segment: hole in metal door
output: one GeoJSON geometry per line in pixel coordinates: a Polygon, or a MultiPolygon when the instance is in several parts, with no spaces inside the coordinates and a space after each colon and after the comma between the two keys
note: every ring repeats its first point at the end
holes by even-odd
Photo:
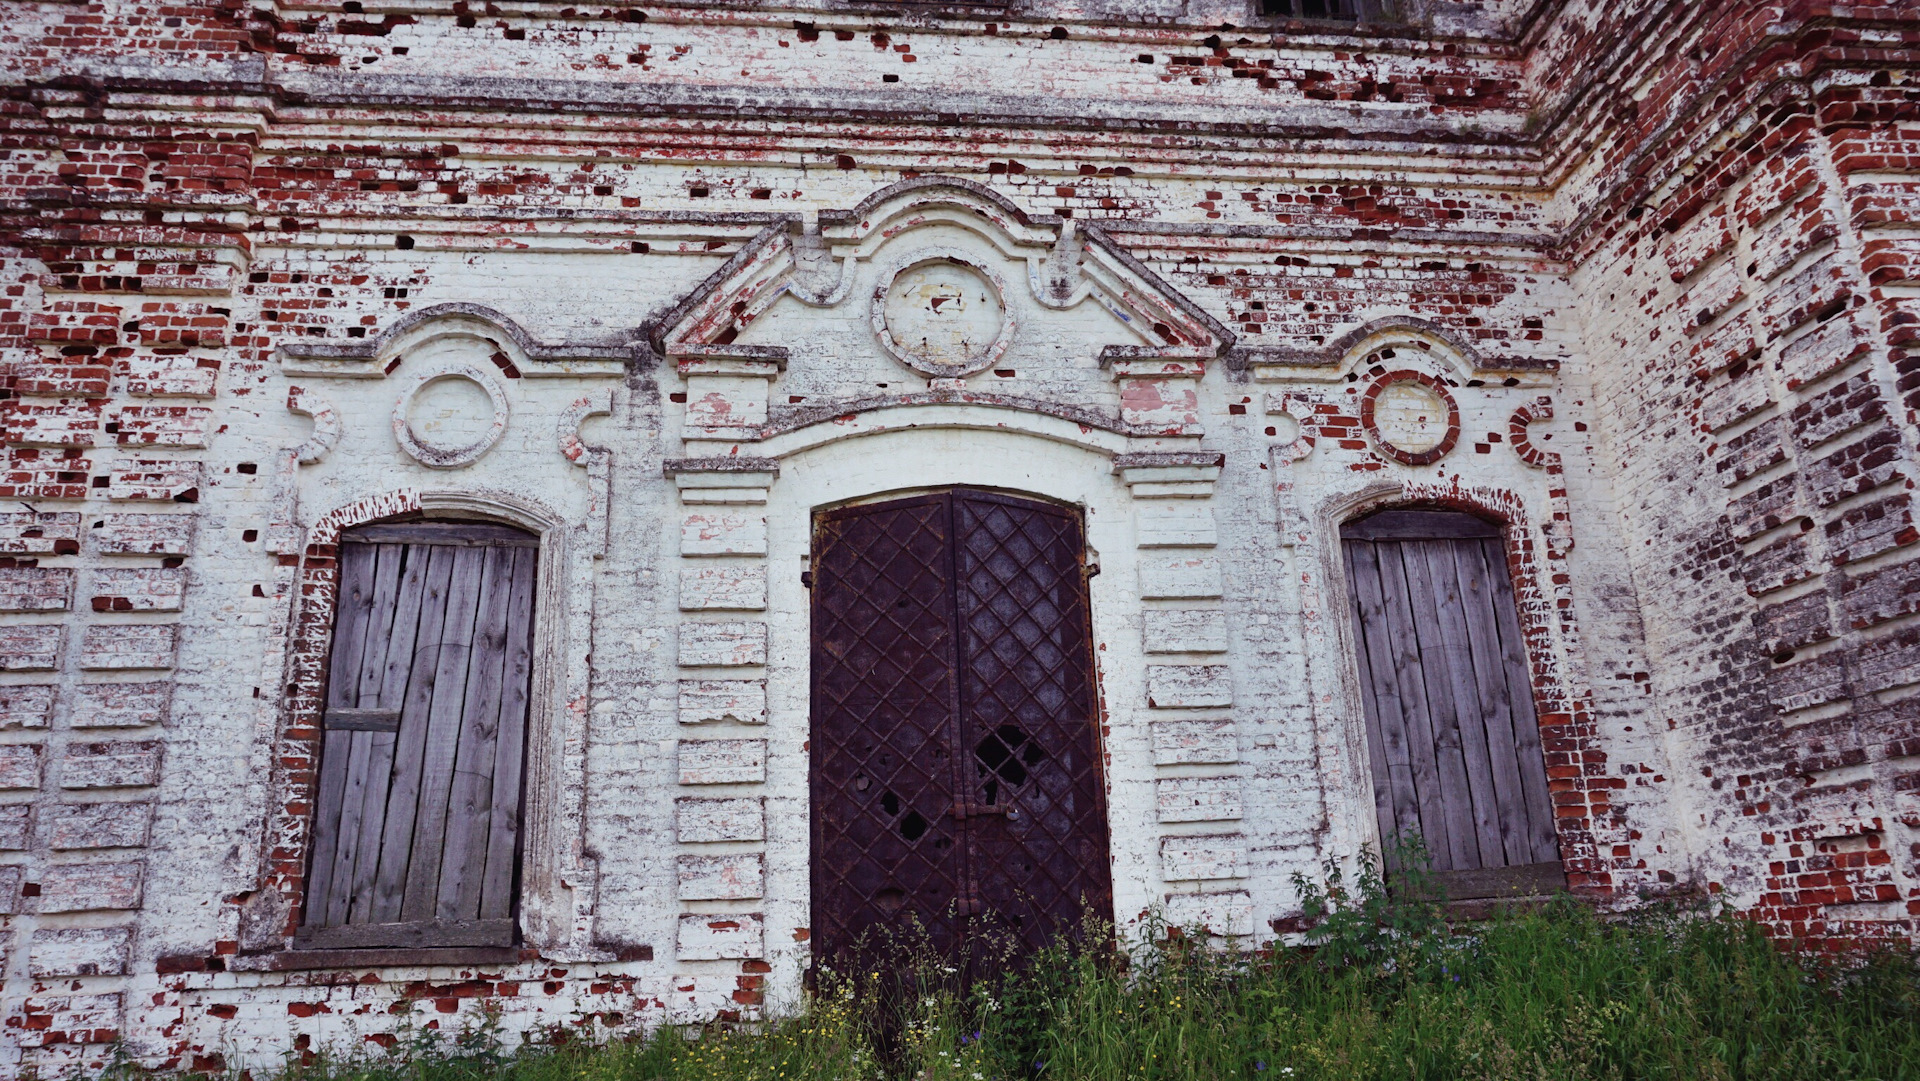
{"type": "Polygon", "coordinates": [[[1097,741],[1093,661],[1082,516],[1070,507],[976,490],[959,489],[821,512],[817,517],[812,561],[812,932],[816,950],[825,959],[848,951],[867,931],[884,928],[908,935],[916,919],[936,947],[951,947],[979,920],[993,921],[1033,949],[1077,925],[1084,907],[1103,914],[1111,909],[1108,833],[1097,741]]]}

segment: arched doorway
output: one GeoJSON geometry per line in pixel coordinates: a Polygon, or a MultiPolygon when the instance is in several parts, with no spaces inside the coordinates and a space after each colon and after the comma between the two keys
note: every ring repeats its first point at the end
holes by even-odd
{"type": "Polygon", "coordinates": [[[1388,846],[1388,870],[1397,870],[1391,842],[1397,836],[1417,835],[1424,841],[1438,884],[1454,899],[1540,894],[1565,886],[1526,654],[1515,603],[1501,526],[1471,514],[1437,509],[1388,509],[1345,524],[1341,533],[1379,829],[1388,846]]]}
{"type": "Polygon", "coordinates": [[[823,511],[815,517],[812,562],[811,806],[813,943],[822,958],[841,954],[873,928],[904,929],[916,918],[937,945],[952,945],[971,926],[998,925],[1034,949],[1077,922],[1084,905],[1103,913],[1112,908],[1108,836],[1100,762],[1083,518],[1077,508],[980,490],[961,488],[823,511]]]}
{"type": "Polygon", "coordinates": [[[497,523],[461,520],[373,524],[348,529],[339,538],[339,574],[304,910],[295,945],[310,949],[507,946],[517,941],[525,782],[540,539],[521,529],[497,523]]]}

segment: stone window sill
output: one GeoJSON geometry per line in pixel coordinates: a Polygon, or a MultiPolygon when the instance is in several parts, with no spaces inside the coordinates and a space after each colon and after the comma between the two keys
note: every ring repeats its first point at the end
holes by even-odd
{"type": "Polygon", "coordinates": [[[301,949],[228,959],[229,970],[281,971],[360,968],[500,965],[539,959],[539,950],[520,947],[444,947],[434,948],[301,949]]]}

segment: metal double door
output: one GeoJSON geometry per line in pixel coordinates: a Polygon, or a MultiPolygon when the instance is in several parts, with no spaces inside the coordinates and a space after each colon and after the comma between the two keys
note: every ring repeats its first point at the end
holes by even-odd
{"type": "Polygon", "coordinates": [[[1082,515],[1075,508],[985,491],[957,489],[824,511],[816,516],[812,562],[811,802],[813,938],[816,954],[829,959],[920,926],[936,948],[951,948],[972,927],[995,928],[1033,949],[1077,925],[1086,910],[1111,918],[1111,885],[1082,515]]]}

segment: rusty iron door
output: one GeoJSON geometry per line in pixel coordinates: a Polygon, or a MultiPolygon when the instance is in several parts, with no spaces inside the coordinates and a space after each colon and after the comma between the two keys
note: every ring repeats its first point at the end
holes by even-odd
{"type": "Polygon", "coordinates": [[[975,490],[959,490],[826,511],[817,518],[813,559],[812,822],[812,927],[817,954],[832,958],[880,927],[904,933],[916,918],[936,947],[952,947],[971,926],[998,926],[1034,948],[1076,924],[1084,907],[1111,914],[1109,850],[1098,742],[1083,523],[1073,508],[975,490]]]}

